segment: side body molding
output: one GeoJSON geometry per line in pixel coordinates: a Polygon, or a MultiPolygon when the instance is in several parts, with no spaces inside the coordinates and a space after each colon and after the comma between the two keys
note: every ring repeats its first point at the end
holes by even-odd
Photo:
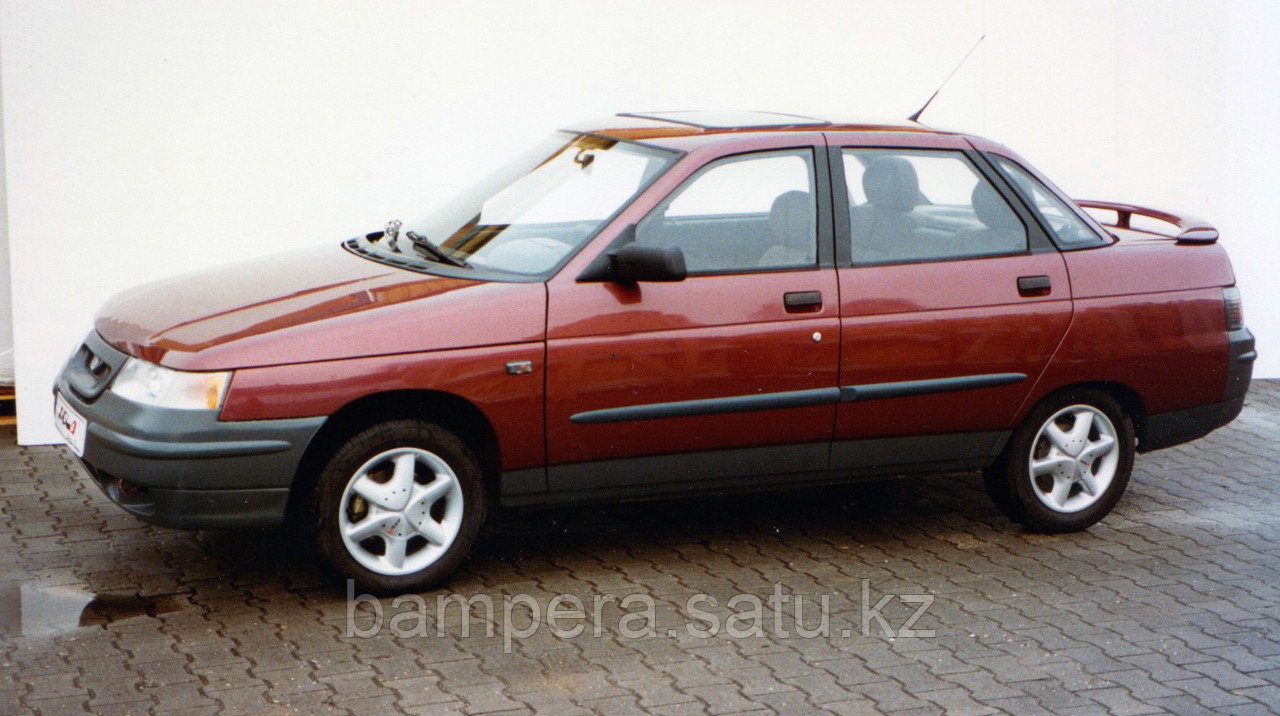
{"type": "Polygon", "coordinates": [[[976,389],[1006,385],[1026,380],[1027,376],[1021,373],[999,373],[847,386],[829,388],[637,405],[588,411],[571,415],[570,421],[581,424],[590,424],[765,410],[894,398],[976,389]]]}

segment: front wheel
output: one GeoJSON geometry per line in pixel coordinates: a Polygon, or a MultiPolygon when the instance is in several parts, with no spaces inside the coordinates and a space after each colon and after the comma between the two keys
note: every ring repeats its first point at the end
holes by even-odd
{"type": "Polygon", "coordinates": [[[1052,395],[1034,408],[1014,434],[1001,460],[985,472],[986,486],[994,502],[1007,516],[1033,530],[1044,532],[1068,532],[1086,529],[1111,511],[1128,485],[1135,454],[1135,436],[1132,420],[1111,396],[1095,389],[1077,389],[1052,395]]]}
{"type": "Polygon", "coordinates": [[[340,576],[353,579],[362,589],[374,592],[420,591],[439,584],[455,570],[470,551],[485,513],[481,472],[471,449],[455,434],[428,422],[405,419],[376,424],[352,436],[334,453],[320,473],[310,509],[318,550],[340,576]]]}

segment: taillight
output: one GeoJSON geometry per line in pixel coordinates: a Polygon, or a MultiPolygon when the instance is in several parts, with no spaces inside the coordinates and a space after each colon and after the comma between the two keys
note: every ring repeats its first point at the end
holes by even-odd
{"type": "Polygon", "coordinates": [[[1239,289],[1235,286],[1223,289],[1223,297],[1226,316],[1227,327],[1228,331],[1240,329],[1244,326],[1242,298],[1239,289]]]}

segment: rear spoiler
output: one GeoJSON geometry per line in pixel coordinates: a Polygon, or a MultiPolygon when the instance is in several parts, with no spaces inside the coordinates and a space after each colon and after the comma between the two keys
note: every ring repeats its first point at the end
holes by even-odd
{"type": "Polygon", "coordinates": [[[1081,207],[1115,212],[1116,218],[1115,223],[1102,222],[1115,228],[1130,229],[1131,217],[1136,214],[1158,220],[1177,227],[1179,234],[1167,234],[1181,242],[1188,243],[1207,244],[1216,242],[1220,236],[1218,230],[1206,221],[1194,217],[1182,216],[1159,210],[1133,205],[1109,202],[1086,200],[1078,200],[1077,205],[1081,207]]]}

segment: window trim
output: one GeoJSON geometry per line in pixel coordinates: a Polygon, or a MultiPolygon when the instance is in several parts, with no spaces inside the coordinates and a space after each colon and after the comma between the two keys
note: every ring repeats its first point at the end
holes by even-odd
{"type": "MultiPolygon", "coordinates": [[[[657,200],[649,211],[635,223],[637,227],[656,213],[666,204],[705,173],[719,164],[740,161],[750,161],[759,155],[790,153],[794,154],[809,153],[808,161],[812,174],[816,213],[815,219],[816,261],[814,265],[771,267],[757,267],[694,271],[688,271],[688,278],[715,276],[792,272],[828,269],[834,266],[834,244],[831,212],[830,169],[825,152],[820,151],[821,147],[810,143],[798,145],[728,153],[711,158],[695,169],[669,192],[657,200]]],[[[618,246],[616,241],[600,255],[605,255],[618,246]]]]}
{"type": "Polygon", "coordinates": [[[982,154],[970,148],[888,145],[841,144],[828,146],[828,162],[831,172],[831,191],[835,222],[836,265],[841,268],[853,268],[950,262],[1022,256],[1055,251],[1055,247],[1039,222],[1025,207],[1020,197],[982,154]],[[906,153],[956,153],[967,159],[969,164],[1001,197],[1023,224],[1027,234],[1027,248],[1023,250],[945,257],[854,263],[852,253],[851,217],[848,199],[848,187],[843,158],[845,150],[885,150],[906,153]]]}
{"type": "Polygon", "coordinates": [[[1059,251],[1066,252],[1102,248],[1116,243],[1118,238],[1100,226],[1099,222],[1078,206],[1074,200],[1067,196],[1055,185],[1028,165],[1012,157],[998,152],[981,152],[982,156],[1007,184],[1018,199],[1035,219],[1048,239],[1059,251]],[[1058,199],[1086,225],[1102,243],[1086,245],[1076,245],[1059,242],[1048,221],[1042,214],[1032,197],[1025,196],[1012,177],[1007,177],[998,160],[1006,161],[1022,170],[1035,181],[1050,195],[1058,199]]]}

